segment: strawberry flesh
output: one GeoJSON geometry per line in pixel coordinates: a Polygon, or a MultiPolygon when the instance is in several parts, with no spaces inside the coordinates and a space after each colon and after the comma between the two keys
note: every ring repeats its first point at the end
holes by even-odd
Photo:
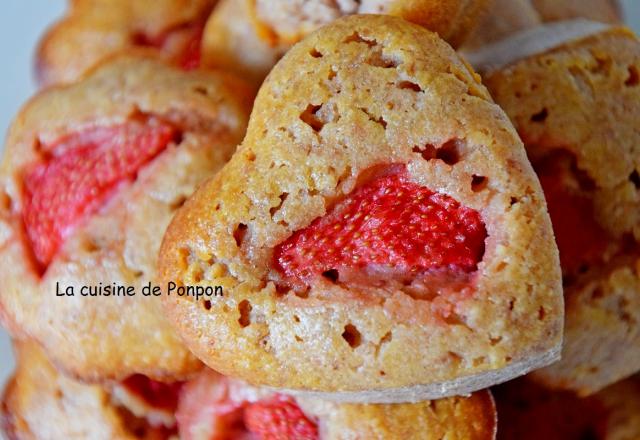
{"type": "Polygon", "coordinates": [[[155,381],[141,374],[135,374],[122,381],[121,385],[126,388],[129,392],[137,396],[152,407],[173,412],[177,409],[179,396],[183,383],[179,382],[166,383],[155,381]]]}
{"type": "Polygon", "coordinates": [[[308,283],[315,277],[329,271],[343,272],[357,270],[386,270],[386,275],[412,276],[433,270],[444,269],[459,273],[474,272],[484,253],[484,243],[487,236],[486,228],[478,212],[465,207],[449,196],[437,193],[410,181],[405,172],[376,177],[360,187],[330,209],[326,215],[315,220],[307,227],[298,231],[274,249],[274,266],[286,279],[296,282],[308,283]]]}
{"type": "Polygon", "coordinates": [[[176,27],[168,30],[158,35],[152,36],[142,33],[134,35],[134,44],[139,46],[155,48],[169,54],[179,67],[186,71],[197,69],[200,65],[201,59],[201,44],[205,25],[201,22],[195,22],[176,27]]]}
{"type": "Polygon", "coordinates": [[[200,27],[195,29],[187,41],[178,61],[179,66],[186,71],[194,70],[200,67],[201,59],[201,44],[203,33],[203,28],[200,27]]]}
{"type": "Polygon", "coordinates": [[[115,192],[118,186],[135,178],[139,169],[149,162],[165,149],[168,144],[178,136],[178,131],[171,125],[153,118],[149,118],[144,121],[131,121],[113,126],[88,128],[68,135],[52,144],[43,146],[48,155],[44,160],[26,170],[24,177],[24,208],[22,214],[28,240],[37,263],[43,269],[47,267],[64,241],[82,221],[99,210],[115,192]]]}
{"type": "Polygon", "coordinates": [[[260,440],[314,440],[318,438],[318,432],[317,425],[306,417],[297,404],[292,400],[283,396],[277,396],[271,399],[259,401],[248,405],[245,409],[244,414],[244,420],[248,431],[260,440]]]}

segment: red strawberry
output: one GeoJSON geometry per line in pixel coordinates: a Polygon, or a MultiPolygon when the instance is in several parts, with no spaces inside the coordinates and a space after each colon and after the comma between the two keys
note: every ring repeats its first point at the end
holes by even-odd
{"type": "Polygon", "coordinates": [[[409,180],[405,173],[400,173],[378,177],[358,188],[346,198],[330,209],[326,215],[313,221],[310,226],[296,232],[288,239],[275,248],[274,257],[275,267],[288,278],[307,282],[313,277],[328,271],[340,271],[346,269],[388,269],[399,275],[408,275],[435,269],[447,269],[466,272],[474,271],[484,252],[484,241],[487,235],[486,229],[478,212],[462,206],[451,197],[436,193],[409,180]]]}
{"type": "Polygon", "coordinates": [[[27,171],[24,178],[25,196],[23,219],[30,244],[37,262],[44,267],[48,265],[65,239],[82,220],[99,210],[115,191],[120,184],[135,178],[138,170],[160,153],[177,134],[176,129],[167,123],[151,118],[145,122],[133,121],[114,126],[89,128],[66,136],[45,149],[51,156],[27,171]]]}
{"type": "Polygon", "coordinates": [[[164,383],[153,380],[141,374],[135,374],[120,382],[128,391],[137,396],[154,408],[167,410],[173,412],[177,409],[179,395],[183,384],[182,382],[164,383]]]}
{"type": "Polygon", "coordinates": [[[179,64],[183,70],[187,71],[196,69],[200,67],[201,57],[201,44],[203,33],[203,27],[201,26],[192,30],[192,34],[190,36],[180,57],[179,64]]]}
{"type": "Polygon", "coordinates": [[[318,430],[316,424],[307,418],[300,408],[290,399],[280,396],[250,404],[245,408],[244,419],[248,431],[260,440],[314,440],[318,438],[318,430]]]}
{"type": "Polygon", "coordinates": [[[174,58],[179,67],[187,71],[196,69],[200,66],[201,54],[201,44],[204,28],[204,24],[200,22],[186,24],[166,31],[156,36],[151,36],[144,34],[139,34],[134,37],[135,44],[139,46],[150,47],[158,49],[171,55],[175,54],[174,58]]]}

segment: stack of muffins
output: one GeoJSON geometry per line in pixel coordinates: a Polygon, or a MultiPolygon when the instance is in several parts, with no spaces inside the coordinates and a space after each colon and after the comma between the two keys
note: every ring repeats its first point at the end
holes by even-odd
{"type": "Polygon", "coordinates": [[[73,0],[65,17],[44,35],[37,51],[36,76],[41,89],[20,111],[8,133],[0,173],[0,320],[15,339],[16,371],[4,390],[1,422],[8,439],[185,439],[189,440],[418,439],[640,439],[640,367],[640,40],[625,27],[614,0],[73,0]]]}

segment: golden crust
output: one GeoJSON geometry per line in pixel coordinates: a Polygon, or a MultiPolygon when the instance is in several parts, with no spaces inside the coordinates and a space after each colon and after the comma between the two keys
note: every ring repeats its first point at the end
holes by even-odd
{"type": "Polygon", "coordinates": [[[589,397],[581,398],[568,391],[551,391],[535,384],[527,379],[520,379],[494,388],[493,392],[496,398],[500,422],[498,439],[503,440],[579,440],[589,438],[604,440],[620,440],[640,438],[640,377],[634,377],[611,386],[589,397]]]}
{"type": "Polygon", "coordinates": [[[140,296],[142,286],[156,281],[155,263],[161,237],[175,210],[200,182],[212,174],[228,160],[244,133],[251,99],[244,85],[221,74],[200,72],[185,73],[153,59],[126,56],[101,66],[83,81],[72,86],[51,89],[38,95],[23,108],[10,130],[0,171],[2,206],[0,210],[0,264],[4,280],[0,293],[0,303],[12,326],[40,342],[57,365],[71,374],[90,380],[118,379],[140,372],[157,380],[179,378],[199,367],[199,362],[189,353],[163,316],[159,299],[140,296]],[[44,153],[39,146],[87,126],[116,124],[141,114],[157,116],[169,121],[183,132],[179,144],[173,143],[140,171],[134,183],[122,187],[100,211],[74,230],[42,276],[33,269],[27,244],[22,238],[21,210],[23,206],[22,175],[25,167],[39,160],[44,153]],[[132,297],[80,297],[78,293],[81,285],[95,286],[99,283],[133,285],[139,294],[132,297]],[[56,282],[63,286],[75,286],[76,296],[72,298],[56,298],[56,282]]]}
{"type": "MultiPolygon", "coordinates": [[[[303,412],[307,418],[317,424],[320,439],[327,440],[366,439],[403,440],[431,440],[447,438],[453,440],[494,440],[497,423],[495,404],[489,390],[484,390],[467,397],[459,397],[409,404],[372,405],[368,404],[341,404],[305,398],[293,398],[294,402],[303,412]]],[[[205,370],[184,388],[177,414],[180,425],[181,438],[192,440],[207,440],[211,438],[224,438],[225,423],[214,419],[215,406],[226,408],[240,408],[249,403],[272,399],[277,395],[272,391],[253,387],[241,381],[224,377],[210,370],[205,370]]]]}
{"type": "Polygon", "coordinates": [[[334,404],[335,408],[329,410],[329,416],[326,425],[328,433],[326,437],[330,439],[345,439],[352,438],[396,440],[433,440],[445,438],[455,440],[487,440],[494,439],[496,435],[497,421],[495,406],[490,392],[486,390],[477,392],[468,397],[453,397],[445,399],[407,404],[370,405],[344,404],[334,404]]]}
{"type": "Polygon", "coordinates": [[[223,286],[225,295],[206,304],[165,295],[166,309],[192,351],[213,369],[257,384],[317,391],[324,397],[370,402],[415,401],[472,391],[519,374],[553,359],[561,341],[562,303],[558,257],[542,192],[514,129],[466,64],[436,35],[398,18],[371,15],[343,18],[296,45],[271,72],[256,101],[246,138],[228,165],[192,197],[178,213],[165,235],[160,261],[162,280],[223,286]],[[474,295],[450,294],[427,300],[415,299],[396,285],[359,287],[320,280],[313,284],[306,298],[283,292],[270,264],[273,247],[326,212],[331,200],[351,191],[363,170],[387,163],[406,164],[410,180],[449,195],[481,213],[488,231],[485,256],[474,279],[474,295]],[[415,146],[456,144],[461,159],[455,165],[424,159],[415,146]],[[300,116],[311,106],[322,107],[322,128],[308,126],[300,116]],[[348,324],[358,328],[362,344],[354,348],[342,337],[348,324]],[[475,193],[471,187],[472,175],[488,176],[488,187],[475,193]],[[238,320],[245,300],[251,305],[250,324],[238,320]],[[241,224],[246,225],[245,239],[237,244],[233,231],[241,224]]]}
{"type": "Polygon", "coordinates": [[[114,406],[108,392],[100,386],[83,384],[65,377],[57,372],[49,362],[41,348],[35,342],[17,342],[16,347],[17,366],[15,374],[5,388],[2,403],[2,427],[9,440],[106,439],[117,439],[124,440],[135,439],[158,440],[168,438],[164,429],[151,427],[127,413],[125,409],[114,406]]]}
{"type": "Polygon", "coordinates": [[[559,152],[574,158],[580,179],[590,181],[581,191],[593,204],[593,215],[608,238],[608,247],[601,263],[587,268],[586,272],[578,275],[565,273],[566,325],[562,361],[534,375],[549,385],[571,388],[587,395],[640,370],[640,193],[636,177],[640,171],[640,133],[636,130],[640,115],[640,87],[637,80],[640,67],[640,43],[632,33],[623,29],[611,29],[586,38],[564,44],[546,52],[513,62],[510,66],[488,75],[485,80],[496,101],[504,108],[521,135],[534,166],[559,152]]]}
{"type": "MultiPolygon", "coordinates": [[[[75,81],[85,72],[107,56],[136,47],[138,39],[158,37],[169,31],[186,31],[189,25],[205,22],[217,0],[77,0],[70,3],[66,16],[50,28],[42,38],[37,51],[36,60],[36,77],[41,86],[75,81]]],[[[155,51],[171,61],[177,56],[177,51],[183,46],[178,35],[166,51],[155,51]]]]}

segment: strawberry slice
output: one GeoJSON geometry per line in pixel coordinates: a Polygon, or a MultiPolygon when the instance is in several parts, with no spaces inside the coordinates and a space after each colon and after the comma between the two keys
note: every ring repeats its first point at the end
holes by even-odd
{"type": "Polygon", "coordinates": [[[200,67],[201,57],[201,45],[204,28],[201,26],[194,29],[187,41],[178,61],[179,66],[186,71],[194,70],[200,67]]]}
{"type": "Polygon", "coordinates": [[[179,429],[180,438],[186,440],[202,439],[267,440],[295,440],[318,439],[317,425],[309,419],[292,399],[278,394],[253,403],[244,399],[252,394],[228,379],[208,370],[186,383],[181,392],[176,417],[179,429]]]}
{"type": "Polygon", "coordinates": [[[66,238],[72,233],[76,226],[106,203],[119,185],[135,178],[138,170],[164,150],[180,133],[172,126],[153,117],[143,121],[132,121],[108,127],[92,127],[70,134],[43,148],[50,156],[26,171],[24,178],[24,200],[23,219],[28,239],[37,262],[44,269],[51,261],[66,238]]]}
{"type": "Polygon", "coordinates": [[[413,182],[403,172],[375,178],[362,186],[331,208],[326,215],[313,221],[309,226],[297,232],[274,249],[274,266],[288,279],[307,283],[320,274],[340,274],[346,270],[351,271],[368,269],[369,275],[382,270],[385,275],[413,276],[420,272],[443,269],[468,273],[475,270],[484,253],[484,243],[487,233],[479,212],[462,206],[451,197],[434,192],[413,182]]]}
{"type": "Polygon", "coordinates": [[[169,29],[158,35],[152,36],[142,33],[136,34],[133,39],[135,45],[154,48],[171,55],[179,67],[186,71],[197,69],[200,65],[201,57],[201,45],[204,29],[204,23],[200,22],[186,24],[169,29]]]}
{"type": "Polygon", "coordinates": [[[165,383],[152,380],[146,376],[139,374],[135,374],[122,381],[121,385],[127,389],[127,391],[141,399],[153,408],[175,412],[177,408],[179,395],[183,385],[182,382],[165,383]]]}
{"type": "Polygon", "coordinates": [[[290,399],[283,396],[277,396],[271,399],[265,400],[250,404],[245,408],[244,419],[248,431],[260,440],[314,440],[318,438],[318,430],[316,424],[307,418],[300,408],[290,399]]]}

